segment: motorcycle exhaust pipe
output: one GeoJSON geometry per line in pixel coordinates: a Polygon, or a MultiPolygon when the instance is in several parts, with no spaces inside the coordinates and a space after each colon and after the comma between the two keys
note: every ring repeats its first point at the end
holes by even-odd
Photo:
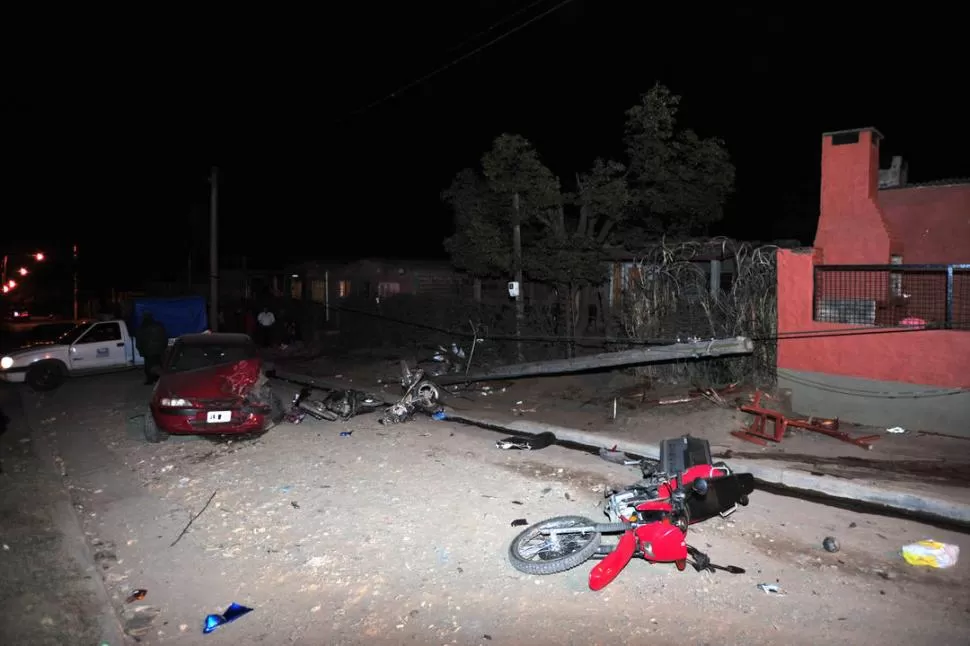
{"type": "Polygon", "coordinates": [[[595,532],[603,534],[610,534],[623,532],[634,527],[634,525],[627,523],[603,523],[589,526],[579,527],[553,528],[543,531],[543,534],[548,534],[552,536],[563,534],[588,533],[595,532]]]}

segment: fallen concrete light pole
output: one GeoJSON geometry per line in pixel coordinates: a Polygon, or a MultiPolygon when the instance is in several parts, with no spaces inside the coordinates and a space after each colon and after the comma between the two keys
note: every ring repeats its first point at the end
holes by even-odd
{"type": "Polygon", "coordinates": [[[481,373],[469,375],[442,375],[434,378],[435,382],[442,385],[461,383],[469,383],[528,377],[575,373],[606,368],[642,365],[678,361],[751,354],[754,348],[752,340],[747,336],[657,346],[651,346],[574,358],[531,362],[497,367],[481,373]]]}

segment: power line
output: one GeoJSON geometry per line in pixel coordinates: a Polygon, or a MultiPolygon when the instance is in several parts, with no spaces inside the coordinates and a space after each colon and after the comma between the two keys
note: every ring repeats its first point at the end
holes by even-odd
{"type": "MultiPolygon", "coordinates": [[[[479,338],[493,342],[516,341],[535,343],[571,342],[580,347],[601,347],[601,345],[660,346],[684,342],[686,339],[629,339],[614,337],[596,336],[574,337],[562,335],[537,335],[533,336],[491,335],[486,332],[478,333],[479,338]]],[[[772,335],[750,337],[755,343],[768,343],[786,340],[858,336],[870,336],[886,334],[902,334],[934,330],[917,327],[904,327],[859,329],[858,326],[825,330],[801,330],[779,333],[772,335]]],[[[332,311],[364,316],[387,322],[430,331],[456,338],[472,339],[477,335],[464,330],[451,330],[424,323],[395,318],[377,312],[373,312],[337,305],[325,306],[332,311]]]]}
{"type": "Polygon", "coordinates": [[[462,41],[447,51],[446,54],[450,54],[461,49],[470,43],[476,41],[483,36],[514,19],[538,5],[542,4],[547,0],[536,0],[526,6],[519,9],[506,16],[485,29],[462,41]]]}
{"type": "Polygon", "coordinates": [[[563,0],[551,8],[502,33],[496,37],[480,46],[460,56],[422,76],[402,86],[388,94],[360,108],[338,121],[339,123],[370,110],[383,103],[445,71],[476,54],[486,49],[556,11],[574,0],[563,0]]]}
{"type": "Polygon", "coordinates": [[[966,394],[968,390],[958,389],[931,389],[916,391],[880,391],[847,387],[840,387],[796,375],[787,369],[777,368],[778,374],[787,380],[797,384],[832,393],[855,397],[885,399],[915,399],[944,397],[948,396],[966,394]]]}

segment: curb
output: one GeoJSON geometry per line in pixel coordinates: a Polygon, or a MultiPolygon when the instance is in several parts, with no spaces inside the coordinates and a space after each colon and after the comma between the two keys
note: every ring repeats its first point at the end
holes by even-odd
{"type": "MultiPolygon", "coordinates": [[[[890,511],[932,522],[941,522],[970,527],[970,505],[916,494],[905,490],[884,487],[865,482],[811,474],[800,470],[769,466],[754,461],[730,460],[730,467],[740,473],[751,473],[759,484],[806,494],[820,498],[866,505],[882,511],[890,511]]],[[[513,434],[536,435],[546,432],[552,432],[558,440],[592,449],[615,446],[618,451],[655,460],[659,458],[658,446],[542,423],[521,421],[502,422],[463,414],[448,414],[447,419],[494,430],[500,429],[513,434]]]]}
{"type": "MultiPolygon", "coordinates": [[[[750,473],[763,488],[794,492],[825,502],[867,506],[874,511],[906,516],[928,522],[957,525],[964,529],[970,528],[970,505],[949,500],[854,480],[815,475],[799,470],[765,465],[756,461],[731,459],[731,468],[740,473],[750,473]]],[[[552,432],[560,443],[595,453],[601,448],[615,446],[617,450],[636,456],[655,460],[659,459],[659,446],[631,441],[605,435],[589,433],[575,429],[542,423],[516,420],[506,422],[449,412],[446,419],[495,431],[526,435],[536,435],[546,432],[552,432]]],[[[325,388],[346,386],[325,378],[317,378],[284,370],[275,372],[273,376],[286,381],[325,388]]]]}
{"type": "Polygon", "coordinates": [[[89,575],[92,589],[101,608],[101,616],[99,620],[101,631],[101,643],[119,646],[132,643],[126,635],[117,611],[111,600],[84,533],[83,525],[72,503],[70,494],[58,469],[53,449],[42,431],[36,427],[21,392],[15,393],[21,403],[25,422],[31,437],[34,450],[39,460],[50,473],[55,474],[61,489],[60,499],[54,502],[51,516],[54,523],[65,536],[65,548],[69,554],[83,564],[89,575]]]}

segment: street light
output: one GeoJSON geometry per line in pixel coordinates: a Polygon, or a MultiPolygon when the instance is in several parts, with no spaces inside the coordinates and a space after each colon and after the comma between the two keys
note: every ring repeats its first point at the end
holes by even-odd
{"type": "MultiPolygon", "coordinates": [[[[10,255],[3,255],[2,260],[2,266],[0,266],[0,284],[3,288],[3,293],[7,293],[15,287],[16,283],[12,280],[8,281],[7,276],[10,255]]],[[[36,262],[41,262],[46,259],[46,255],[42,252],[38,251],[28,256],[36,262]]],[[[20,267],[17,272],[21,276],[26,276],[30,271],[25,267],[20,267]]]]}

